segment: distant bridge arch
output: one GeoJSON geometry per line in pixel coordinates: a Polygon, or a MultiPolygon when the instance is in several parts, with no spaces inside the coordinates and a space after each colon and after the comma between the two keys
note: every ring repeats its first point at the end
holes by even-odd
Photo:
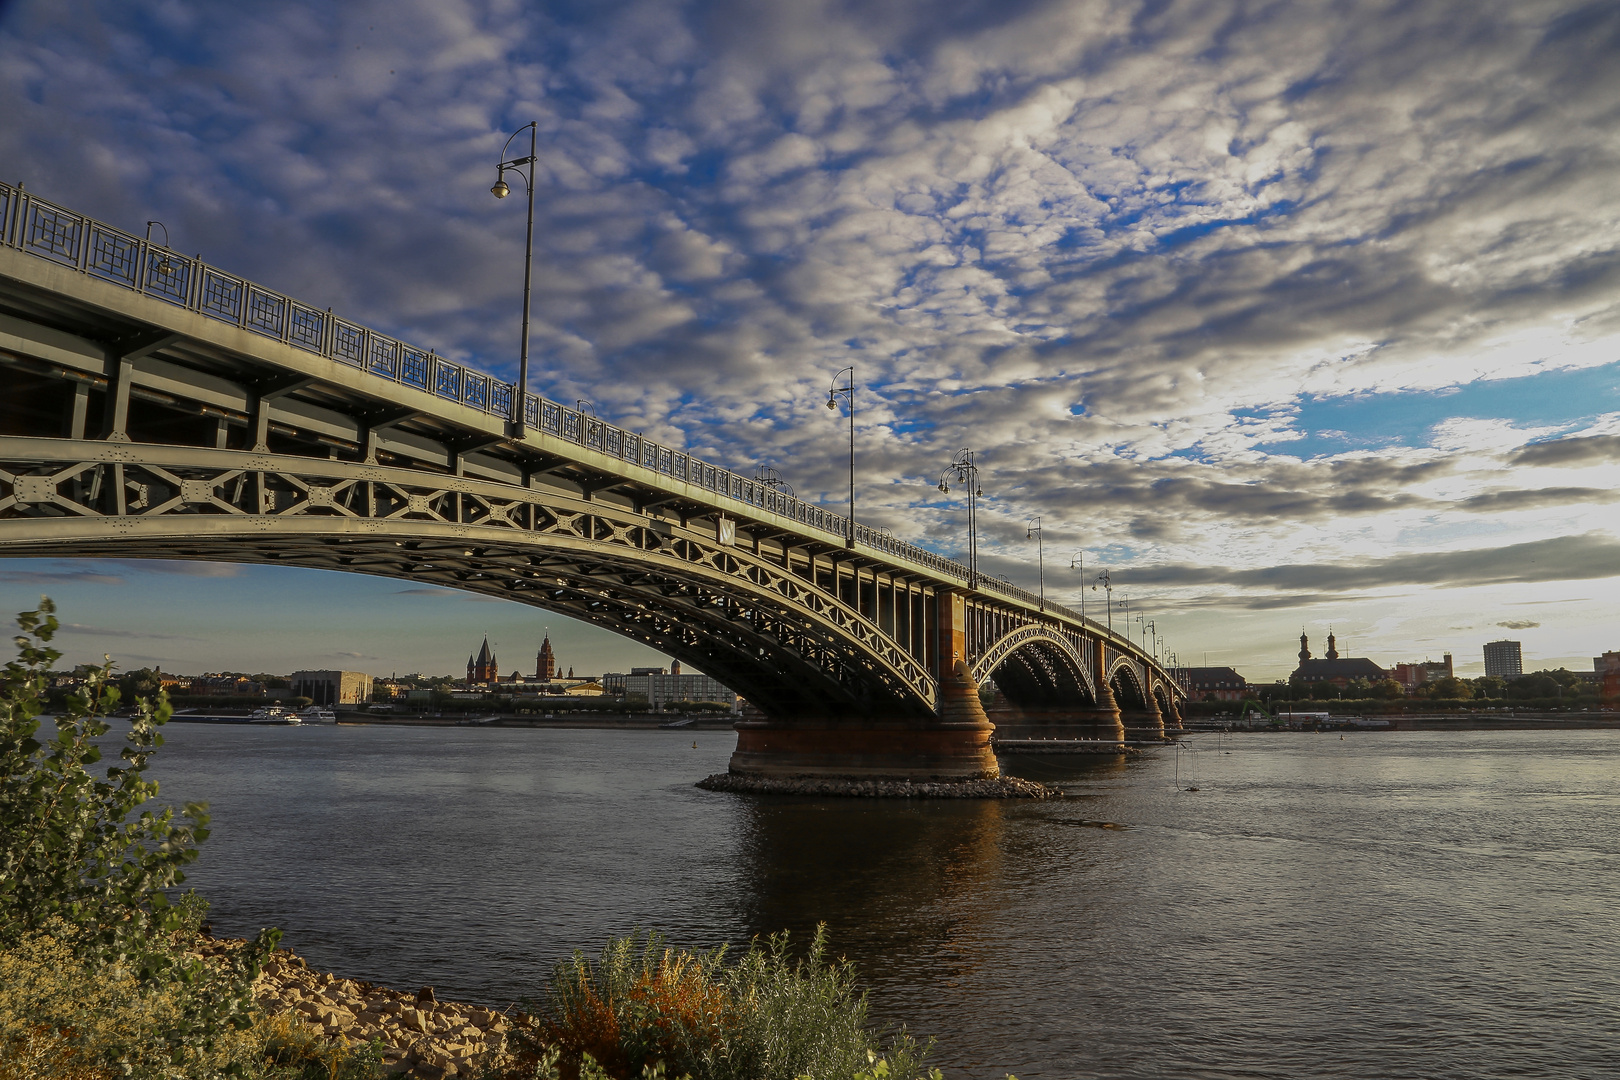
{"type": "Polygon", "coordinates": [[[1024,707],[1052,707],[1062,705],[1094,706],[1098,700],[1095,683],[1086,658],[1070,639],[1044,623],[1036,622],[1016,628],[988,647],[973,665],[971,671],[975,682],[982,684],[992,679],[1011,702],[1024,707]]]}

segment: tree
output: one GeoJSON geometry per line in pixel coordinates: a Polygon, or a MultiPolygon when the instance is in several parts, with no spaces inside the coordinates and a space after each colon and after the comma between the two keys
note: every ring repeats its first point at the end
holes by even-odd
{"type": "Polygon", "coordinates": [[[1405,696],[1405,690],[1401,683],[1393,679],[1384,679],[1372,686],[1371,694],[1375,698],[1387,700],[1399,699],[1405,696]]]}
{"type": "Polygon", "coordinates": [[[143,668],[127,673],[118,680],[117,685],[120,699],[132,702],[141,697],[156,701],[162,690],[160,673],[150,668],[143,668]]]}
{"type": "Polygon", "coordinates": [[[0,942],[8,942],[56,917],[84,929],[98,946],[119,954],[136,937],[179,927],[166,891],[184,881],[183,867],[196,858],[196,846],[208,836],[206,805],[188,803],[179,822],[171,809],[137,811],[158,792],[158,784],[143,778],[149,756],[163,743],[158,730],[171,713],[165,700],[138,699],[119,760],[100,780],[88,769],[102,758],[96,741],[110,729],[101,717],[120,702],[109,665],[86,669],[84,685],[66,699],[55,720],[56,736],[48,741],[38,739],[42,701],[51,666],[61,653],[47,646],[59,625],[49,598],[42,598],[39,610],[19,614],[18,659],[8,663],[0,680],[0,847],[0,942]]]}
{"type": "Polygon", "coordinates": [[[1453,676],[1447,676],[1426,685],[1425,696],[1434,699],[1448,699],[1467,700],[1473,698],[1473,689],[1468,682],[1453,676]]]}
{"type": "Polygon", "coordinates": [[[1496,676],[1486,676],[1472,680],[1474,695],[1479,698],[1500,698],[1504,696],[1506,681],[1496,676]]]}

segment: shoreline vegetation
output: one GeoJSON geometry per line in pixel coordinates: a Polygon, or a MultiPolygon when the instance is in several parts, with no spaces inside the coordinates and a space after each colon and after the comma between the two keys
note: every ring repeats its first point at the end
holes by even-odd
{"type": "Polygon", "coordinates": [[[513,1080],[944,1080],[926,1061],[933,1042],[873,1029],[852,965],[829,957],[824,926],[803,947],[790,949],[786,933],[755,939],[745,949],[692,951],[671,947],[655,932],[611,939],[595,959],[578,952],[538,981],[535,1000],[502,1009],[436,1000],[433,990],[399,991],[310,969],[270,928],[243,940],[212,938],[203,898],[179,890],[209,831],[206,805],[154,809],[159,785],[143,777],[171,712],[164,698],[136,700],[116,763],[97,771],[120,697],[110,664],[81,666],[79,689],[53,704],[54,737],[40,728],[52,666],[61,655],[48,645],[58,627],[51,602],[43,597],[38,610],[18,615],[17,653],[0,678],[0,1080],[378,1080],[390,1076],[513,1080]]]}

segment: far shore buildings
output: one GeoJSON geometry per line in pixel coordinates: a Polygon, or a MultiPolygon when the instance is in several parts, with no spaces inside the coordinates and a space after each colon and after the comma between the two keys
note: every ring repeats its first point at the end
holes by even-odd
{"type": "Polygon", "coordinates": [[[667,673],[664,668],[634,667],[629,673],[609,673],[602,676],[600,682],[605,694],[645,702],[648,707],[656,710],[672,702],[717,702],[735,709],[737,694],[707,675],[681,673],[679,661],[674,661],[667,673]]]}
{"type": "Polygon", "coordinates": [[[1517,641],[1501,640],[1487,643],[1483,646],[1483,654],[1485,673],[1487,677],[1498,677],[1506,679],[1516,678],[1523,674],[1521,643],[1517,641]]]}
{"type": "Polygon", "coordinates": [[[1330,631],[1327,640],[1328,649],[1323,659],[1313,658],[1309,648],[1308,636],[1303,631],[1300,637],[1299,665],[1290,676],[1290,682],[1308,684],[1328,683],[1342,689],[1355,679],[1363,679],[1370,683],[1377,683],[1389,677],[1388,673],[1373,661],[1365,658],[1341,657],[1337,649],[1335,635],[1330,631]]]}
{"type": "Polygon", "coordinates": [[[1454,676],[1453,659],[1451,653],[1444,653],[1442,662],[1434,662],[1426,659],[1421,662],[1400,663],[1389,673],[1389,677],[1400,684],[1408,695],[1427,683],[1454,676]]]}
{"type": "Polygon", "coordinates": [[[371,676],[357,672],[330,670],[295,671],[289,678],[291,694],[310,698],[313,704],[323,706],[348,705],[360,705],[370,701],[373,691],[373,680],[371,676]]]}
{"type": "Polygon", "coordinates": [[[1186,669],[1187,685],[1191,701],[1243,701],[1248,695],[1248,681],[1231,667],[1194,667],[1186,669]]]}

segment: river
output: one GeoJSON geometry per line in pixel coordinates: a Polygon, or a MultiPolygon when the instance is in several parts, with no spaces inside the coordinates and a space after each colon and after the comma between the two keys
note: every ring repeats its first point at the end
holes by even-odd
{"type": "Polygon", "coordinates": [[[939,1039],[935,1059],[951,1080],[1063,1078],[1620,1076],[1620,737],[1606,731],[1206,735],[1128,762],[1007,761],[1010,771],[1063,786],[1070,797],[1052,802],[827,800],[704,793],[691,783],[726,766],[731,733],[458,728],[209,726],[172,723],[152,768],[166,802],[209,801],[215,825],[188,882],[210,899],[217,934],[244,935],[271,924],[314,966],[402,988],[433,984],[441,997],[501,1004],[536,993],[553,961],[638,926],[661,929],[674,943],[707,947],[785,928],[801,938],[826,921],[835,950],[856,962],[878,1018],[939,1039]]]}

